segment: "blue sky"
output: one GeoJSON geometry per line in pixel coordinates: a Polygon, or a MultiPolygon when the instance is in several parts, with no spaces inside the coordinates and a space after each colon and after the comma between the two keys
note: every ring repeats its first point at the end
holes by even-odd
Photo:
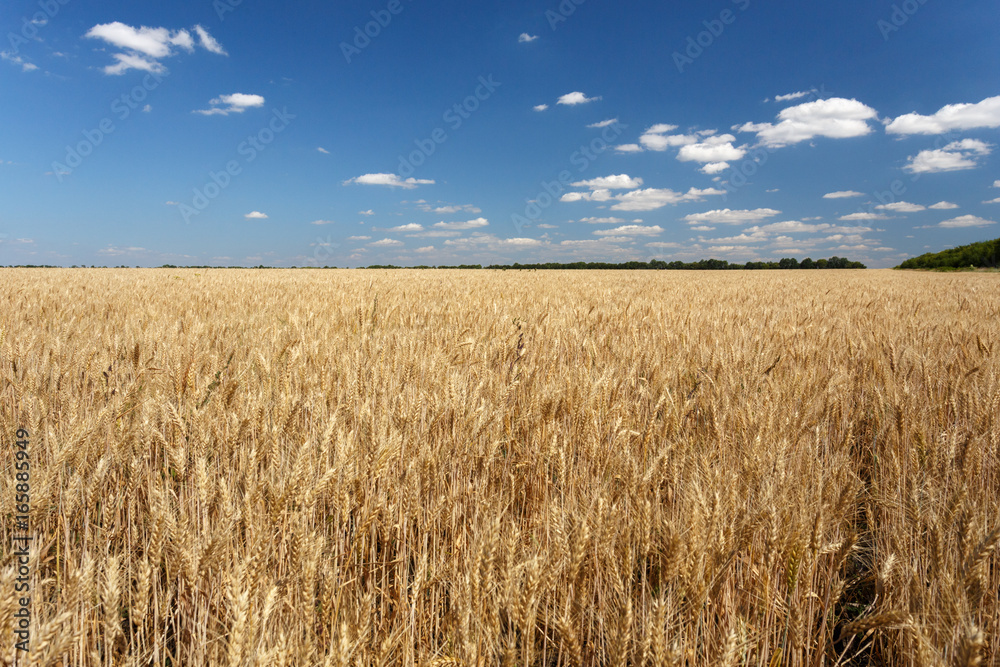
{"type": "Polygon", "coordinates": [[[760,0],[612,3],[600,0],[469,2],[414,0],[276,3],[248,0],[148,1],[6,0],[0,23],[0,264],[207,265],[339,266],[721,258],[732,261],[840,255],[881,268],[922,252],[1000,236],[1000,40],[1000,10],[993,0],[937,0],[765,3],[760,0]]]}

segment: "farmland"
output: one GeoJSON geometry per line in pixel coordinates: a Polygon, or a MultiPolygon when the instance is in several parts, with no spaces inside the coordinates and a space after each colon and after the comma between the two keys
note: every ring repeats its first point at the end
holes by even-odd
{"type": "Polygon", "coordinates": [[[0,535],[0,662],[13,663],[17,568],[9,550],[15,505],[15,431],[25,429],[31,442],[31,651],[32,665],[782,665],[986,665],[1000,660],[1000,288],[996,274],[929,274],[880,271],[703,272],[323,271],[0,269],[0,535]]]}

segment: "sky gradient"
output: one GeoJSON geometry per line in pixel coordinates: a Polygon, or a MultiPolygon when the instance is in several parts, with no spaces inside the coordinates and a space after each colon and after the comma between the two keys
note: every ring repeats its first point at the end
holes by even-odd
{"type": "Polygon", "coordinates": [[[925,252],[999,236],[1000,8],[989,0],[809,3],[778,7],[756,0],[609,3],[596,0],[469,2],[406,0],[276,3],[253,0],[146,1],[8,0],[0,18],[0,264],[345,266],[719,258],[733,261],[841,255],[881,268],[925,252]]]}

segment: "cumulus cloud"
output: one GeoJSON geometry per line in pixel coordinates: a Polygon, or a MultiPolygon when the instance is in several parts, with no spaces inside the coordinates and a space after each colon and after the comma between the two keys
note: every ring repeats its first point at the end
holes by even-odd
{"type": "Polygon", "coordinates": [[[703,213],[686,215],[684,219],[688,224],[747,224],[757,222],[779,215],[781,211],[768,208],[761,208],[753,210],[732,210],[727,208],[725,209],[708,211],[703,213]]]}
{"type": "Polygon", "coordinates": [[[372,238],[369,236],[351,236],[347,238],[347,240],[352,241],[364,241],[369,240],[372,238]]]}
{"type": "Polygon", "coordinates": [[[550,107],[546,104],[540,104],[533,107],[533,110],[537,112],[541,112],[546,110],[550,107]]]}
{"type": "MultiPolygon", "coordinates": [[[[119,75],[131,69],[136,69],[157,73],[165,72],[165,67],[158,61],[176,55],[177,49],[193,53],[195,46],[195,40],[187,29],[172,31],[163,27],[133,27],[120,22],[94,25],[84,36],[87,38],[99,40],[124,51],[111,55],[117,62],[104,68],[105,75],[119,75]]],[[[227,55],[224,49],[200,24],[194,28],[200,46],[206,50],[221,55],[227,55]]]]}
{"type": "Polygon", "coordinates": [[[481,217],[479,218],[462,222],[439,222],[433,225],[436,229],[445,230],[467,230],[481,228],[489,225],[488,219],[481,217]]]}
{"type": "Polygon", "coordinates": [[[588,128],[594,128],[598,129],[608,127],[618,123],[618,118],[615,118],[602,121],[587,125],[588,128]]]}
{"type": "Polygon", "coordinates": [[[728,134],[708,137],[701,142],[684,145],[680,148],[677,159],[681,161],[692,161],[704,163],[718,163],[741,159],[746,155],[746,149],[733,147],[734,135],[728,134]]]}
{"type": "Polygon", "coordinates": [[[557,103],[563,105],[577,105],[602,100],[600,96],[588,98],[583,92],[573,92],[563,95],[558,99],[557,103]]]}
{"type": "Polygon", "coordinates": [[[901,116],[891,121],[886,127],[886,132],[890,134],[907,135],[922,134],[926,135],[943,134],[950,131],[967,130],[982,128],[1000,128],[1000,96],[995,96],[974,104],[959,104],[947,105],[934,114],[929,116],[912,113],[901,116]]]}
{"type": "Polygon", "coordinates": [[[657,225],[648,226],[640,225],[624,225],[616,228],[603,230],[598,230],[592,233],[597,236],[655,236],[663,233],[664,229],[657,225]]]}
{"type": "Polygon", "coordinates": [[[631,190],[643,186],[643,178],[633,178],[626,174],[620,174],[572,183],[572,187],[579,187],[588,188],[592,190],[609,189],[627,189],[631,190]]]}
{"type": "Polygon", "coordinates": [[[587,217],[579,220],[580,223],[595,224],[620,224],[625,222],[624,219],[616,217],[587,217]]]}
{"type": "Polygon", "coordinates": [[[881,220],[889,219],[885,215],[881,214],[866,212],[860,212],[842,216],[838,220],[845,221],[881,220]]]}
{"type": "Polygon", "coordinates": [[[329,220],[316,220],[310,223],[310,224],[319,226],[322,225],[336,224],[335,221],[329,220]]]}
{"type": "Polygon", "coordinates": [[[786,108],[779,113],[777,123],[747,123],[739,127],[740,132],[755,132],[759,140],[764,146],[779,147],[791,145],[819,137],[839,139],[869,135],[873,131],[868,121],[878,119],[878,112],[855,99],[829,98],[786,108]]]}
{"type": "Polygon", "coordinates": [[[650,211],[683,202],[696,201],[701,201],[707,196],[720,196],[725,194],[724,190],[713,188],[702,189],[691,188],[685,193],[676,192],[670,189],[662,189],[651,188],[647,189],[636,190],[614,197],[619,203],[612,206],[611,210],[628,211],[650,211]]]}
{"type": "Polygon", "coordinates": [[[423,231],[424,227],[417,223],[410,223],[386,229],[376,231],[395,232],[416,232],[423,231]]]}
{"type": "Polygon", "coordinates": [[[706,174],[711,175],[717,174],[727,170],[731,165],[727,162],[712,162],[702,166],[701,171],[706,174]]]}
{"type": "Polygon", "coordinates": [[[1000,204],[1000,198],[994,198],[996,199],[989,200],[982,202],[985,204],[1000,204]]]}
{"type": "Polygon", "coordinates": [[[219,115],[226,116],[232,113],[243,113],[246,109],[262,107],[265,103],[265,97],[255,94],[233,93],[235,94],[222,95],[209,101],[210,109],[193,111],[202,115],[219,115]]]}
{"type": "Polygon", "coordinates": [[[373,242],[368,245],[378,247],[396,247],[404,245],[401,241],[394,239],[389,238],[385,238],[378,241],[373,242]]]}
{"type": "Polygon", "coordinates": [[[643,151],[642,147],[637,144],[623,144],[615,147],[615,151],[622,153],[634,153],[643,151]]]}
{"type": "Polygon", "coordinates": [[[885,210],[898,213],[912,213],[927,210],[924,206],[907,202],[896,202],[888,204],[880,205],[874,207],[878,210],[885,210]]]}
{"type": "Polygon", "coordinates": [[[220,55],[229,55],[217,40],[209,34],[207,30],[200,25],[196,25],[194,29],[199,39],[199,44],[205,49],[213,53],[220,55]]]}
{"type": "Polygon", "coordinates": [[[672,248],[678,248],[682,247],[680,244],[671,242],[650,242],[645,244],[646,247],[661,249],[672,248]]]}
{"type": "Polygon", "coordinates": [[[435,180],[416,179],[411,177],[403,180],[396,174],[382,173],[364,174],[363,175],[344,181],[343,185],[357,184],[366,185],[377,185],[391,187],[397,187],[405,189],[414,189],[421,185],[430,185],[435,184],[435,180]]]}
{"type": "Polygon", "coordinates": [[[840,191],[828,193],[822,196],[825,199],[834,199],[851,198],[860,197],[864,196],[864,193],[859,192],[851,190],[849,191],[840,191]]]}
{"type": "Polygon", "coordinates": [[[330,152],[324,148],[322,147],[317,147],[317,151],[323,154],[330,154],[330,152]]]}
{"type": "Polygon", "coordinates": [[[38,70],[38,66],[23,59],[24,58],[8,51],[0,52],[0,59],[10,62],[16,65],[20,65],[22,67],[22,71],[26,72],[38,70]]]}
{"type": "Polygon", "coordinates": [[[246,219],[267,219],[268,215],[264,213],[257,211],[252,212],[247,214],[245,216],[246,219]]]}
{"type": "Polygon", "coordinates": [[[935,210],[948,210],[960,208],[957,204],[951,202],[943,201],[932,205],[928,208],[935,210]]]}
{"type": "Polygon", "coordinates": [[[965,215],[940,222],[938,226],[942,228],[956,228],[983,227],[996,224],[996,221],[987,220],[977,216],[971,215],[965,215]]]}
{"type": "Polygon", "coordinates": [[[518,43],[529,43],[534,41],[540,38],[536,35],[531,35],[525,32],[520,34],[518,38],[518,43]]]}
{"type": "Polygon", "coordinates": [[[501,243],[505,245],[520,247],[526,247],[542,245],[543,242],[537,239],[520,237],[515,238],[510,238],[502,240],[501,243]]]}
{"type": "Polygon", "coordinates": [[[911,173],[936,173],[972,169],[977,167],[981,164],[978,158],[987,156],[991,153],[993,146],[985,142],[974,139],[966,139],[950,143],[940,149],[925,150],[910,158],[908,164],[902,168],[911,173]]]}

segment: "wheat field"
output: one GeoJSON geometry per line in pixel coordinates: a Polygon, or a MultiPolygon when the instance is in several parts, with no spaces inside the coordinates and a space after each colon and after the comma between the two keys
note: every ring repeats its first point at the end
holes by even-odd
{"type": "Polygon", "coordinates": [[[1000,663],[1000,278],[995,274],[927,274],[884,271],[676,272],[313,271],[0,269],[0,534],[0,660],[5,664],[78,666],[547,665],[987,665],[1000,663]],[[10,550],[15,502],[14,441],[17,428],[31,433],[31,647],[27,653],[15,650],[16,562],[10,550]]]}

